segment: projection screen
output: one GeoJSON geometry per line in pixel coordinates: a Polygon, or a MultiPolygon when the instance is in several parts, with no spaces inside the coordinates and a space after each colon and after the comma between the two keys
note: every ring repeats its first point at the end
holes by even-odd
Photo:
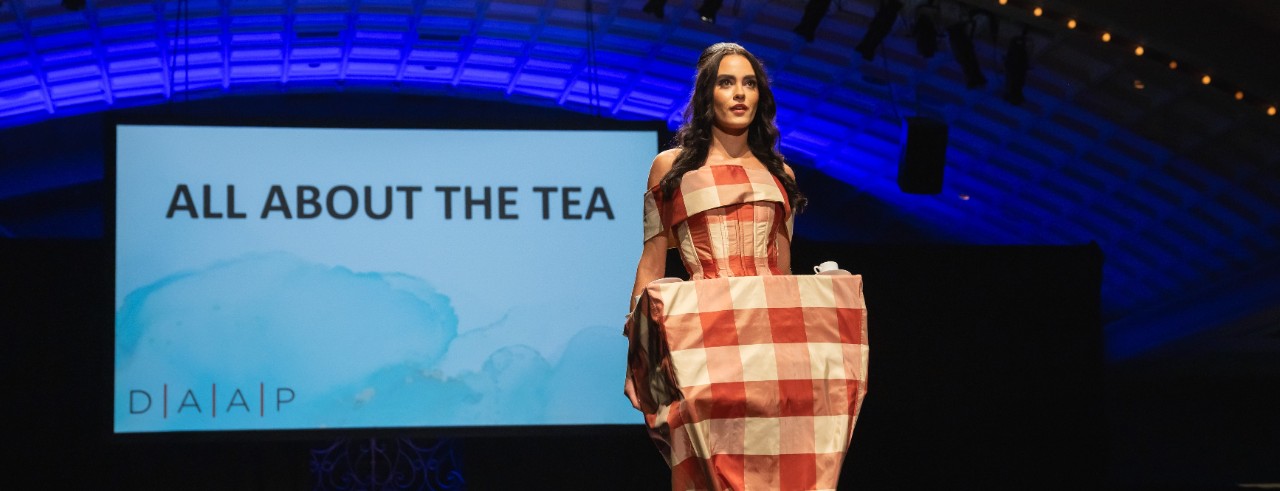
{"type": "Polygon", "coordinates": [[[657,147],[657,130],[509,130],[271,127],[120,124],[115,126],[115,317],[114,432],[119,433],[376,428],[639,424],[642,420],[621,394],[626,344],[621,331],[641,240],[642,194],[650,162],[657,147]]]}

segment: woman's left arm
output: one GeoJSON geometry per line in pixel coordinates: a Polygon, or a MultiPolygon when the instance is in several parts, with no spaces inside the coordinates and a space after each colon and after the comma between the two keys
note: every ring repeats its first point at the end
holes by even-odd
{"type": "MultiPolygon", "coordinates": [[[[778,267],[783,273],[788,275],[792,274],[791,265],[791,256],[790,252],[791,238],[792,220],[794,220],[794,212],[784,222],[784,228],[777,231],[775,240],[778,259],[778,267]]],[[[783,171],[794,181],[795,177],[793,172],[789,165],[783,163],[783,171]]]]}
{"type": "Polygon", "coordinates": [[[790,243],[790,239],[785,230],[777,232],[776,240],[777,260],[778,266],[782,273],[788,275],[792,274],[791,270],[790,243]]]}

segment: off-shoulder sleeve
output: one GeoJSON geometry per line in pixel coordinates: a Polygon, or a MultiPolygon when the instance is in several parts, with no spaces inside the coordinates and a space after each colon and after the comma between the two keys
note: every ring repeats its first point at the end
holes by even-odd
{"type": "Polygon", "coordinates": [[[643,210],[644,210],[643,224],[644,228],[644,242],[664,232],[664,228],[659,206],[658,190],[656,187],[645,193],[643,210]]]}

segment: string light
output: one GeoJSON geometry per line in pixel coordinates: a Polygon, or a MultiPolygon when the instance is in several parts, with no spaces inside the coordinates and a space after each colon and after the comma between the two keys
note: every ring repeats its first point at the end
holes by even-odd
{"type": "MultiPolygon", "coordinates": [[[[1076,18],[1046,12],[1042,6],[1034,6],[1030,12],[1036,17],[1044,17],[1047,13],[1051,19],[1065,19],[1065,26],[1070,30],[1081,29],[1095,33],[1103,43],[1111,43],[1113,37],[1110,32],[1103,30],[1095,30],[1081,24],[1076,18]]],[[[1157,59],[1168,59],[1167,65],[1170,70],[1179,70],[1179,61],[1167,58],[1165,54],[1154,52],[1151,56],[1157,59]]],[[[1244,92],[1240,90],[1232,91],[1228,89],[1224,92],[1231,93],[1236,101],[1246,101],[1244,92]]],[[[1133,46],[1133,54],[1139,57],[1146,56],[1146,48],[1141,44],[1133,46]]],[[[1135,90],[1143,90],[1147,87],[1142,79],[1133,79],[1133,86],[1135,90]]],[[[1208,86],[1214,82],[1210,74],[1203,74],[1200,79],[1201,84],[1208,86]]],[[[1277,112],[1277,106],[1273,104],[1267,106],[1265,111],[1268,116],[1275,116],[1277,112]]],[[[1009,0],[997,0],[999,5],[1004,6],[1009,4],[1009,0]]],[[[1256,97],[1246,104],[1257,105],[1256,97]]],[[[1195,69],[1183,70],[1190,72],[1195,69]]]]}

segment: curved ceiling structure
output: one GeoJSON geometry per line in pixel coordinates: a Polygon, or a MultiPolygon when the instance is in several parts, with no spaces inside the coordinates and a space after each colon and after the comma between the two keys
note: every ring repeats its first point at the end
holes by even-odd
{"type": "MultiPolygon", "coordinates": [[[[978,6],[990,12],[974,40],[980,65],[990,82],[970,90],[946,42],[932,59],[918,54],[908,25],[915,5],[909,5],[873,61],[864,61],[854,50],[875,14],[877,1],[838,1],[809,43],[792,32],[806,8],[803,0],[735,1],[721,9],[713,24],[700,21],[693,0],[672,0],[661,19],[643,12],[644,0],[578,1],[546,0],[191,0],[187,1],[91,0],[82,11],[68,12],[55,0],[0,0],[0,129],[56,118],[134,106],[244,94],[363,91],[442,95],[565,108],[612,118],[678,121],[691,84],[692,64],[703,47],[722,40],[739,41],[765,61],[777,94],[784,154],[798,165],[815,168],[931,226],[950,241],[978,244],[1098,244],[1105,255],[1103,299],[1111,355],[1120,358],[1205,329],[1274,330],[1280,278],[1280,118],[1265,115],[1268,94],[1250,93],[1244,102],[1118,43],[1106,43],[994,1],[940,2],[943,17],[978,6]],[[941,119],[951,127],[944,192],[935,196],[905,195],[895,185],[902,118],[913,114],[941,119]],[[1030,68],[1021,106],[1003,101],[1005,49],[1029,25],[1030,68]]],[[[76,183],[54,177],[39,182],[8,179],[0,185],[0,199],[76,183]]]]}

